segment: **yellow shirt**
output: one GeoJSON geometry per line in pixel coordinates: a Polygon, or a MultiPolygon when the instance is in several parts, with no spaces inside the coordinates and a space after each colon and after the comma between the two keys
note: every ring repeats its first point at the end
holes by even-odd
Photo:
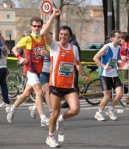
{"type": "MultiPolygon", "coordinates": [[[[32,40],[30,36],[26,36],[24,37],[18,42],[17,47],[20,48],[24,48],[30,50],[31,50],[32,46],[32,40]]],[[[37,37],[32,35],[31,33],[31,35],[34,39],[35,41],[40,42],[41,40],[41,35],[37,37]]],[[[46,51],[48,51],[49,53],[50,50],[48,45],[46,44],[48,43],[45,43],[45,47],[46,51]]]]}

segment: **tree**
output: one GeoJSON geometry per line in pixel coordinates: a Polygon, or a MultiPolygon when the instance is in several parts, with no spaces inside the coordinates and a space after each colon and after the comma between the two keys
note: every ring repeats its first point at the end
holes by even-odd
{"type": "MultiPolygon", "coordinates": [[[[79,9],[79,5],[80,6],[84,6],[82,7],[87,8],[86,5],[87,7],[86,0],[64,0],[66,1],[62,0],[58,1],[60,0],[52,0],[53,6],[56,8],[61,9],[59,10],[63,11],[63,7],[67,5],[72,5],[74,8],[74,6],[78,6],[79,9]]],[[[58,40],[58,33],[60,26],[60,17],[59,15],[56,19],[55,24],[55,28],[54,26],[55,32],[55,39],[58,40]]],[[[81,10],[81,9],[78,10],[82,11],[81,10]]],[[[83,12],[82,15],[84,14],[83,12]]]]}
{"type": "MultiPolygon", "coordinates": [[[[87,1],[85,0],[51,0],[51,2],[53,5],[53,7],[60,9],[62,11],[63,11],[63,7],[67,5],[67,6],[78,7],[79,11],[83,14],[81,15],[84,15],[84,9],[87,9],[87,1]],[[79,8],[82,7],[84,8],[83,11],[79,8]]],[[[18,3],[19,7],[24,8],[35,8],[33,7],[37,8],[40,8],[42,1],[43,0],[26,0],[28,1],[24,0],[12,0],[18,3]]],[[[55,35],[55,39],[58,40],[58,33],[60,26],[60,16],[58,16],[55,21],[54,30],[55,35]]]]}
{"type": "MultiPolygon", "coordinates": [[[[91,42],[90,40],[97,42],[103,42],[103,25],[102,21],[103,17],[102,15],[97,15],[97,12],[94,12],[94,8],[88,6],[88,3],[86,3],[90,0],[50,0],[53,5],[53,7],[61,9],[62,13],[61,16],[57,17],[55,21],[54,27],[54,31],[53,31],[55,39],[58,40],[58,32],[61,25],[61,23],[66,25],[68,24],[72,29],[75,34],[77,34],[77,39],[80,44],[80,45],[84,46],[87,42],[91,42]],[[92,33],[93,36],[94,32],[93,34],[93,28],[90,30],[89,31],[90,22],[96,24],[98,24],[98,29],[100,26],[101,30],[101,39],[99,35],[99,38],[97,33],[94,39],[92,39],[88,38],[86,42],[85,39],[83,32],[84,33],[88,32],[87,31],[92,33]],[[75,11],[76,20],[75,20],[73,15],[71,15],[71,10],[75,11]],[[78,29],[74,27],[76,23],[78,23],[78,29]],[[64,15],[67,15],[67,17],[64,17],[64,15]],[[94,13],[93,15],[91,14],[94,13]],[[76,21],[77,21],[79,22],[75,22],[76,21]]],[[[19,7],[25,8],[34,7],[38,7],[40,11],[41,10],[40,7],[43,1],[39,0],[27,0],[29,1],[23,0],[17,0],[19,3],[19,7]],[[34,4],[35,2],[35,6],[34,4]]],[[[50,15],[44,15],[43,12],[41,16],[46,23],[50,15]]],[[[95,11],[98,11],[100,10],[96,10],[96,8],[95,7],[95,11]]],[[[100,7],[99,9],[101,9],[100,7]]],[[[95,26],[94,24],[93,26],[95,26]]]]}

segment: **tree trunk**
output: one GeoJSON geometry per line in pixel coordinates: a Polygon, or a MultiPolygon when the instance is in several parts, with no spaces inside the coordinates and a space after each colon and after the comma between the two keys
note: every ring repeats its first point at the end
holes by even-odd
{"type": "MultiPolygon", "coordinates": [[[[55,20],[54,29],[55,38],[58,42],[59,38],[58,33],[59,33],[60,23],[60,16],[58,16],[58,18],[57,16],[55,20]]],[[[59,8],[62,12],[64,0],[59,0],[59,8]]]]}

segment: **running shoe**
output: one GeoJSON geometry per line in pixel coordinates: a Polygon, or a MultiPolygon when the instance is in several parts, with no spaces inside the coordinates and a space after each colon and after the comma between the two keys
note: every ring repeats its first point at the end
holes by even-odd
{"type": "Polygon", "coordinates": [[[8,113],[10,108],[8,105],[5,109],[6,113],[8,113]]]}
{"type": "Polygon", "coordinates": [[[104,121],[105,119],[102,113],[103,112],[96,112],[95,116],[95,120],[96,119],[99,121],[104,121]]]}
{"type": "Polygon", "coordinates": [[[30,116],[34,119],[36,119],[36,110],[33,109],[33,106],[29,106],[30,114],[30,116]]]}
{"type": "Polygon", "coordinates": [[[0,105],[0,107],[9,107],[9,104],[8,104],[4,102],[3,101],[0,105]]]}
{"type": "Polygon", "coordinates": [[[42,119],[41,120],[41,127],[48,127],[49,123],[49,118],[46,117],[46,116],[42,119]]]}
{"type": "Polygon", "coordinates": [[[7,112],[8,112],[7,117],[7,119],[8,123],[12,123],[13,122],[14,112],[15,111],[11,111],[11,107],[10,107],[7,112]]]}
{"type": "Polygon", "coordinates": [[[63,121],[61,121],[57,120],[56,127],[56,129],[60,135],[63,135],[64,133],[64,126],[63,121]]]}
{"type": "Polygon", "coordinates": [[[105,113],[105,114],[109,116],[111,120],[115,120],[113,121],[117,120],[117,115],[116,117],[113,111],[114,110],[111,110],[107,109],[105,113]]]}
{"type": "Polygon", "coordinates": [[[59,143],[57,143],[57,142],[54,137],[55,136],[50,137],[49,135],[46,140],[46,144],[50,147],[56,148],[54,147],[59,147],[59,143]]]}

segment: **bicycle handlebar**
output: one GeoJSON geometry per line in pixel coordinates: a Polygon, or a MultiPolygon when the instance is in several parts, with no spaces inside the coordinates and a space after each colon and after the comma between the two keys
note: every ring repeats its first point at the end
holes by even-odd
{"type": "Polygon", "coordinates": [[[88,68],[91,70],[89,72],[91,73],[97,70],[98,68],[98,66],[96,65],[87,65],[87,69],[88,68]]]}

